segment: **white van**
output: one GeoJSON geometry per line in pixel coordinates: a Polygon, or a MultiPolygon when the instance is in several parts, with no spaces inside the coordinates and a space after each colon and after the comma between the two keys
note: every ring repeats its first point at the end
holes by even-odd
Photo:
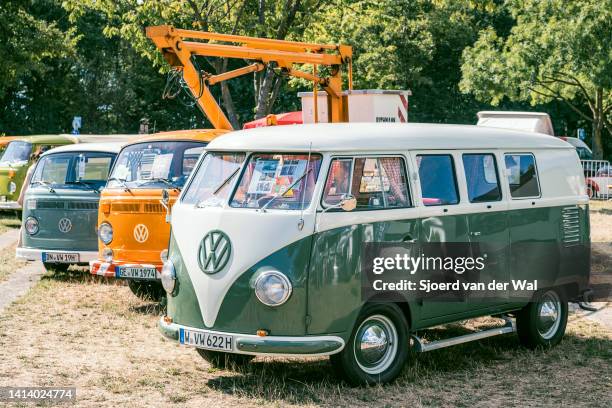
{"type": "MultiPolygon", "coordinates": [[[[335,369],[355,384],[387,382],[398,376],[407,358],[411,341],[420,352],[493,335],[517,331],[522,343],[530,347],[555,345],[565,333],[568,300],[578,300],[587,288],[590,270],[590,248],[587,195],[581,167],[574,147],[551,136],[478,126],[352,123],[260,128],[233,132],[212,141],[171,212],[172,235],[161,281],[168,294],[167,314],[159,322],[164,336],[195,348],[214,365],[247,363],[255,355],[330,355],[335,369]],[[381,277],[368,261],[368,245],[375,243],[392,252],[405,247],[416,258],[429,244],[442,245],[445,252],[455,244],[478,256],[487,266],[472,277],[494,287],[494,291],[479,294],[474,290],[443,289],[435,297],[414,295],[398,286],[373,295],[368,278],[374,276],[379,287],[381,277]],[[488,315],[505,316],[503,326],[457,338],[428,342],[417,336],[417,330],[451,322],[488,315]],[[520,290],[496,286],[513,281],[524,283],[520,290]]],[[[401,276],[438,287],[452,283],[444,276],[421,270],[401,276]]],[[[465,279],[469,274],[451,268],[450,274],[465,279]]]]}

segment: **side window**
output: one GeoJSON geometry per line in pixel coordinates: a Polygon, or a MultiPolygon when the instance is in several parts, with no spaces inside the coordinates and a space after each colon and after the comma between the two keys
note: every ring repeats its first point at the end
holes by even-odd
{"type": "Polygon", "coordinates": [[[204,146],[200,146],[202,147],[197,147],[186,149],[183,156],[182,173],[183,176],[188,177],[191,173],[197,162],[201,154],[204,152],[205,148],[204,146]]]}
{"type": "Polygon", "coordinates": [[[467,184],[468,196],[470,202],[475,203],[495,201],[501,200],[501,193],[498,176],[496,168],[495,156],[492,154],[464,154],[462,158],[464,167],[467,184]]]}
{"type": "Polygon", "coordinates": [[[417,163],[421,187],[423,202],[425,206],[448,205],[459,203],[459,197],[454,167],[453,156],[446,154],[436,154],[434,155],[417,155],[417,163]]]}
{"type": "Polygon", "coordinates": [[[333,205],[339,203],[344,194],[351,194],[357,199],[357,210],[388,209],[410,207],[410,202],[404,160],[398,157],[381,157],[377,158],[333,159],[324,192],[323,200],[326,205],[333,205]]]}
{"type": "Polygon", "coordinates": [[[333,159],[331,163],[329,172],[324,190],[323,203],[328,206],[332,206],[338,204],[342,199],[344,195],[350,194],[350,182],[353,159],[333,159]]]}
{"type": "Polygon", "coordinates": [[[504,156],[511,196],[514,198],[540,197],[540,193],[534,156],[531,154],[508,154],[504,156]]]}

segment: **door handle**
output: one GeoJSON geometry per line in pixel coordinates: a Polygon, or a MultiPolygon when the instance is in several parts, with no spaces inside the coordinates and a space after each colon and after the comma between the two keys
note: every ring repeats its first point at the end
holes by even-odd
{"type": "Polygon", "coordinates": [[[470,232],[470,235],[473,236],[480,236],[481,234],[481,232],[479,231],[473,231],[475,232],[470,232]]]}

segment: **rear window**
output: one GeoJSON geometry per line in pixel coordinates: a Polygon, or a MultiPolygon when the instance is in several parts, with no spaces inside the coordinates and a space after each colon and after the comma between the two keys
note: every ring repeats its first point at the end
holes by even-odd
{"type": "Polygon", "coordinates": [[[505,162],[511,195],[514,198],[524,198],[539,197],[540,193],[535,158],[532,154],[505,154],[505,162]]]}
{"type": "Polygon", "coordinates": [[[459,196],[456,179],[453,157],[447,154],[435,154],[433,155],[417,155],[416,159],[418,168],[423,202],[424,206],[448,205],[457,204],[459,201],[459,196]]]}

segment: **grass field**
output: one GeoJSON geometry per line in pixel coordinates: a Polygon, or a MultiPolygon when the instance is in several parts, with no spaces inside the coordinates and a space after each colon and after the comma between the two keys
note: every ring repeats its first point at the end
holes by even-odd
{"type": "MultiPolygon", "coordinates": [[[[163,340],[157,330],[157,320],[162,311],[158,305],[138,300],[127,287],[74,271],[63,274],[48,274],[26,295],[0,315],[0,386],[77,386],[78,406],[112,407],[119,406],[191,406],[214,407],[239,405],[243,407],[280,406],[388,406],[459,406],[609,406],[612,399],[612,331],[588,320],[572,314],[566,336],[558,348],[530,351],[520,347],[516,335],[506,335],[413,356],[398,381],[390,385],[365,388],[352,388],[335,378],[326,358],[295,359],[277,358],[258,358],[244,372],[213,370],[194,350],[163,340]]],[[[595,235],[610,243],[612,230],[600,231],[612,218],[603,206],[593,211],[591,224],[595,235]]],[[[465,331],[464,327],[452,325],[427,332],[429,337],[465,331]]],[[[491,318],[482,318],[474,326],[485,326],[493,322],[491,318]]],[[[0,257],[8,256],[14,249],[6,248],[0,257]]]]}

